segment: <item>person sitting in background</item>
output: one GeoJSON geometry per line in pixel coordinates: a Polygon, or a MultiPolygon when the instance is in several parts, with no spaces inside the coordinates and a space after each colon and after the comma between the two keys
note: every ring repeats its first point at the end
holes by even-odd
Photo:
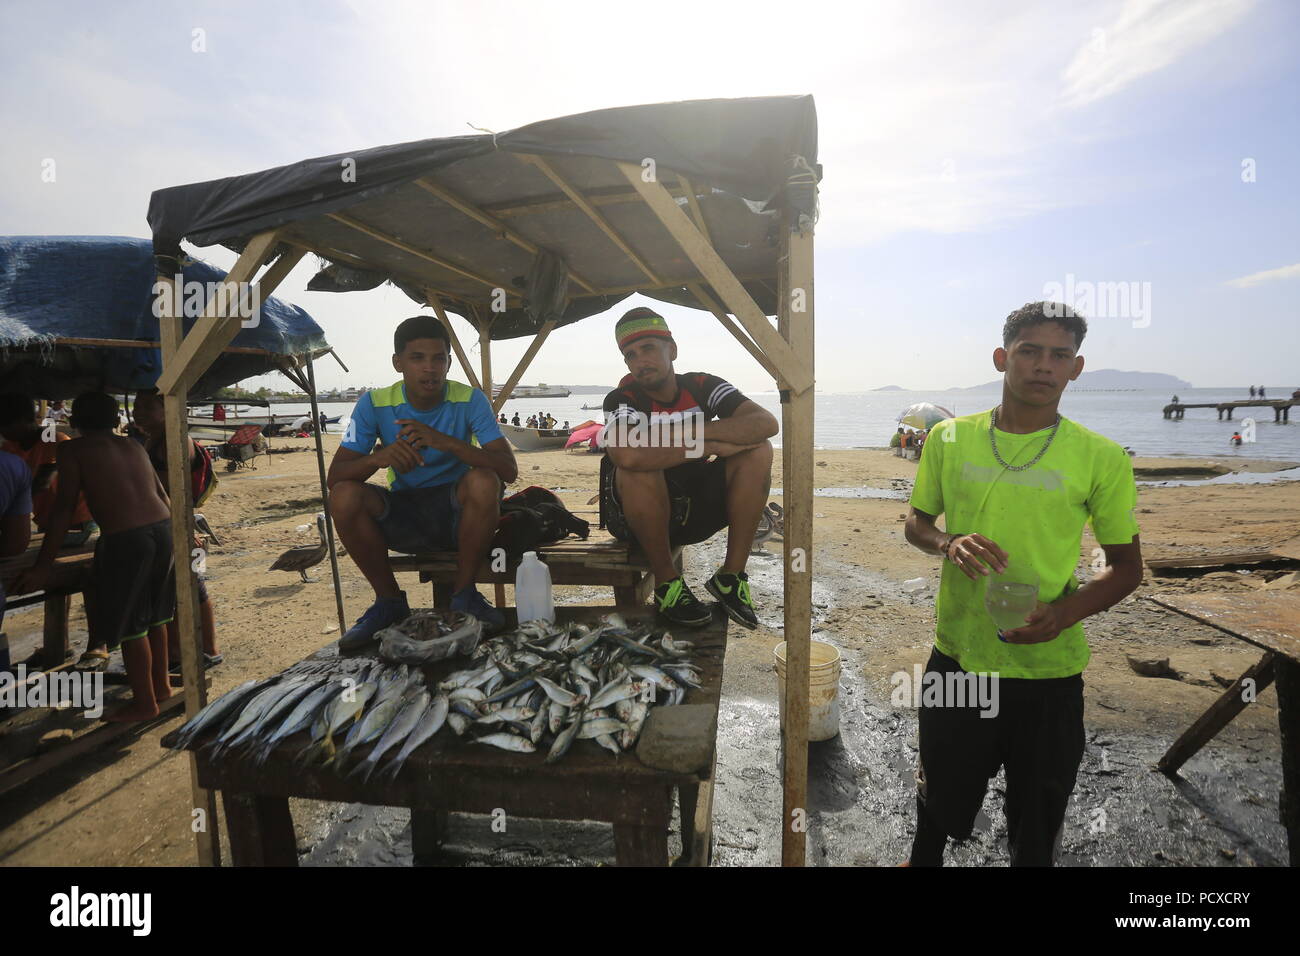
{"type": "MultiPolygon", "coordinates": [[[[45,427],[36,424],[36,402],[21,393],[10,392],[0,395],[0,434],[6,439],[0,447],[23,460],[31,475],[32,518],[42,533],[47,529],[51,512],[57,495],[57,461],[59,447],[71,440],[69,436],[57,433],[52,423],[45,427]]],[[[77,499],[66,538],[60,547],[82,545],[97,528],[83,496],[77,499]]]]}
{"type": "Polygon", "coordinates": [[[511,424],[516,427],[520,427],[520,415],[516,412],[513,416],[511,424]]]}
{"type": "Polygon", "coordinates": [[[889,446],[894,452],[896,457],[902,457],[902,440],[904,432],[904,428],[899,426],[896,433],[892,434],[890,439],[889,446]]]}
{"type": "Polygon", "coordinates": [[[53,402],[48,411],[48,417],[56,423],[65,423],[68,419],[68,413],[63,400],[58,400],[53,402]]]}
{"type": "Polygon", "coordinates": [[[25,594],[46,589],[60,539],[71,524],[77,501],[83,490],[91,512],[103,530],[95,552],[91,585],[94,590],[92,631],[111,648],[120,644],[134,701],[105,720],[136,721],[158,716],[160,702],[170,697],[165,626],[173,618],[174,588],[169,501],[145,452],[137,442],[112,434],[118,418],[118,401],[103,392],[87,392],[73,402],[71,421],[82,437],[68,442],[58,458],[58,491],[46,538],[35,564],[18,578],[18,587],[25,594]]]}
{"type": "Polygon", "coordinates": [[[499,416],[499,424],[509,424],[506,416],[503,411],[499,416]]]}
{"type": "MultiPolygon", "coordinates": [[[[27,547],[30,541],[31,525],[30,515],[32,510],[30,473],[21,458],[8,452],[0,451],[0,559],[20,555],[27,547]]],[[[0,577],[0,626],[3,625],[6,596],[2,577],[0,577]]],[[[8,670],[7,660],[0,663],[0,670],[8,670]]]]}
{"type": "MultiPolygon", "coordinates": [[[[134,418],[146,435],[143,444],[164,489],[170,496],[165,435],[164,398],[156,389],[138,391],[134,405],[134,418]]],[[[199,508],[210,495],[216,480],[211,458],[203,447],[187,435],[185,439],[189,446],[189,465],[191,477],[191,495],[194,508],[199,508]]],[[[224,658],[217,648],[214,612],[204,577],[200,574],[197,578],[199,620],[203,646],[204,668],[219,665],[224,658]]],[[[169,660],[173,662],[170,670],[179,672],[181,662],[178,624],[174,621],[167,628],[169,660]]],[[[194,533],[193,547],[203,547],[203,541],[194,533]]]]}

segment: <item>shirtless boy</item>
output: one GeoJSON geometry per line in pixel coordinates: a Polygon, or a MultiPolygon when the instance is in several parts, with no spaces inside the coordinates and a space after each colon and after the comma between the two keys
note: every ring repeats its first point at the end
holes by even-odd
{"type": "Polygon", "coordinates": [[[103,392],[84,393],[73,402],[71,421],[82,437],[65,443],[58,458],[58,489],[43,547],[34,565],[18,579],[19,594],[43,590],[64,535],[70,525],[78,495],[84,492],[89,509],[101,530],[93,565],[93,587],[96,595],[94,633],[112,649],[120,644],[134,701],[105,720],[141,721],[159,715],[159,703],[170,696],[165,626],[173,617],[174,591],[169,502],[145,450],[133,440],[113,435],[118,422],[118,402],[103,392]]]}

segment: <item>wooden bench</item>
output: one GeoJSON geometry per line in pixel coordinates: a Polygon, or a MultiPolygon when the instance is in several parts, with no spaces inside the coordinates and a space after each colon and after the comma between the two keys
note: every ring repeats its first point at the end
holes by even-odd
{"type": "MultiPolygon", "coordinates": [[[[594,529],[586,541],[572,538],[536,549],[540,557],[548,564],[553,585],[604,585],[613,588],[615,604],[624,608],[644,605],[655,584],[645,557],[639,549],[617,540],[604,531],[594,529]]],[[[457,552],[434,552],[414,555],[390,554],[390,564],[394,572],[419,572],[421,583],[431,582],[434,607],[448,607],[457,570],[457,552]]],[[[494,584],[497,607],[505,607],[504,586],[513,583],[518,561],[508,561],[504,571],[494,571],[490,560],[483,563],[475,579],[476,584],[494,584]]],[[[681,548],[673,550],[673,561],[679,572],[682,566],[681,548]]]]}

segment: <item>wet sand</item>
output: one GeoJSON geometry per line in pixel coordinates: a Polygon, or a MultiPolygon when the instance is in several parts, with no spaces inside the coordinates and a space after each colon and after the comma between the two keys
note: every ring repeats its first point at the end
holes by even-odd
{"type": "MultiPolygon", "coordinates": [[[[1250,646],[1154,606],[1143,596],[1190,587],[1249,591],[1269,575],[1222,572],[1195,578],[1147,578],[1136,595],[1086,624],[1094,656],[1085,674],[1088,745],[1066,826],[1063,863],[1277,865],[1285,859],[1285,837],[1276,812],[1280,775],[1275,693],[1270,688],[1171,781],[1151,769],[1162,752],[1221,692],[1221,683],[1240,674],[1260,657],[1250,646]],[[1128,665],[1127,656],[1168,660],[1178,678],[1142,678],[1128,665]]],[[[891,864],[905,858],[912,827],[916,713],[890,704],[890,675],[925,661],[931,645],[938,560],[906,545],[901,527],[916,463],[871,450],[816,451],[815,483],[821,489],[873,489],[880,497],[815,497],[815,636],[839,645],[843,658],[841,737],[811,749],[809,859],[813,863],[891,864]],[[916,595],[903,592],[902,581],[924,576],[931,586],[916,595]]],[[[295,574],[265,571],[282,550],[315,540],[313,515],[320,508],[314,456],[306,440],[280,440],[256,470],[225,475],[204,510],[222,542],[209,556],[209,580],[225,662],[211,672],[214,694],[282,669],[339,636],[327,563],[314,569],[315,583],[303,584],[295,574]]],[[[157,746],[174,720],[128,743],[77,761],[7,795],[0,813],[0,864],[187,865],[194,861],[187,759],[157,746]]],[[[727,865],[770,864],[779,860],[780,779],[773,646],[781,640],[781,545],[773,540],[749,566],[762,626],[755,633],[732,629],[720,718],[715,861],[727,865]]],[[[1140,488],[1138,514],[1146,557],[1263,550],[1291,536],[1300,524],[1300,481],[1140,488]]],[[[406,812],[294,801],[303,862],[320,864],[410,862],[406,812]]],[[[519,822],[506,834],[494,834],[485,818],[453,817],[451,858],[472,863],[593,862],[613,854],[606,827],[519,822]]],[[[598,457],[557,451],[519,454],[520,488],[536,482],[554,488],[574,512],[594,512],[598,457]]],[[[974,838],[949,853],[953,864],[1006,863],[999,777],[993,784],[974,838]]],[[[1181,469],[1181,475],[1286,469],[1295,463],[1220,459],[1136,459],[1140,469],[1181,469]]],[[[40,610],[23,608],[5,619],[14,661],[24,659],[40,642],[40,610]]],[[[701,584],[722,558],[722,536],[688,551],[687,574],[701,584]]],[[[345,557],[340,565],[349,622],[370,602],[365,581],[345,557]]],[[[608,590],[564,587],[556,595],[562,603],[607,604],[608,590]]],[[[84,611],[76,600],[72,623],[74,649],[85,647],[84,611]]],[[[427,606],[429,592],[410,575],[404,581],[414,606],[427,606]]],[[[1085,534],[1080,560],[1085,568],[1096,542],[1085,534]]],[[[773,487],[782,485],[778,458],[773,487]]]]}

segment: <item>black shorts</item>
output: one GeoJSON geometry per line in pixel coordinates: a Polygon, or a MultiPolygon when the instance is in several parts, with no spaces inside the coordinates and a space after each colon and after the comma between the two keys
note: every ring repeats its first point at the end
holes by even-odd
{"type": "MultiPolygon", "coordinates": [[[[989,779],[1005,766],[1007,788],[1005,806],[1012,863],[1050,866],[1084,748],[1082,674],[1052,679],[998,679],[993,683],[997,716],[981,717],[981,706],[967,695],[962,707],[949,698],[944,705],[925,706],[923,695],[918,712],[920,735],[919,794],[928,817],[952,838],[968,839],[984,799],[989,779]]],[[[965,675],[956,661],[934,649],[925,672],[965,675]]]]}
{"type": "Polygon", "coordinates": [[[385,497],[385,508],[377,521],[389,550],[412,554],[434,551],[457,550],[460,507],[457,491],[457,481],[441,485],[409,489],[390,490],[373,486],[385,497]]]}
{"type": "MultiPolygon", "coordinates": [[[[726,459],[718,458],[711,461],[700,460],[677,466],[665,472],[670,501],[669,543],[673,547],[703,542],[728,525],[726,498],[726,459]]],[[[608,530],[616,538],[623,541],[633,541],[634,537],[625,519],[619,499],[615,477],[617,469],[610,467],[608,471],[606,485],[602,492],[606,498],[605,513],[608,530]]]]}
{"type": "Polygon", "coordinates": [[[123,641],[144,636],[150,628],[170,622],[174,617],[175,589],[170,520],[163,520],[152,524],[101,536],[96,546],[92,570],[92,585],[95,595],[92,640],[113,649],[123,641]]]}

